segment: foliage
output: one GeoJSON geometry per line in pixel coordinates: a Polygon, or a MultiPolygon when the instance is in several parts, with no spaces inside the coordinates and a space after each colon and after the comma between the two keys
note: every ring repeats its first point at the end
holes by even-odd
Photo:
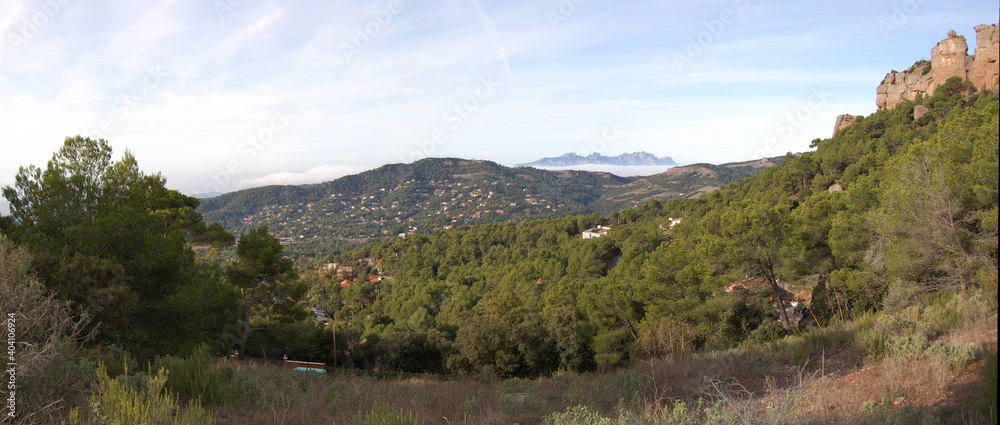
{"type": "Polygon", "coordinates": [[[216,366],[211,356],[207,345],[202,345],[189,356],[182,358],[168,356],[157,360],[150,368],[150,372],[163,369],[170,375],[166,383],[166,389],[191,399],[196,399],[205,404],[217,405],[229,402],[233,399],[228,387],[233,377],[233,370],[229,368],[216,366]]]}
{"type": "Polygon", "coordinates": [[[267,309],[261,314],[272,314],[282,316],[301,314],[293,301],[304,293],[304,288],[290,281],[296,277],[292,260],[282,257],[282,247],[278,239],[268,234],[266,225],[241,235],[237,248],[237,261],[226,267],[226,276],[230,283],[240,291],[243,304],[243,325],[239,349],[240,357],[244,355],[247,340],[252,329],[249,324],[257,306],[267,309]]]}
{"type": "MultiPolygon", "coordinates": [[[[413,230],[420,235],[453,227],[599,213],[611,214],[623,208],[636,206],[651,200],[696,193],[700,188],[720,186],[763,170],[756,162],[718,165],[700,164],[676,168],[672,173],[640,178],[625,178],[603,173],[567,170],[549,171],[525,167],[509,168],[487,161],[473,161],[450,158],[428,158],[409,164],[393,164],[321,184],[306,186],[269,186],[238,191],[203,200],[199,210],[207,219],[220,222],[228,229],[242,232],[265,224],[288,244],[287,251],[310,257],[322,258],[325,254],[351,249],[363,243],[374,242],[413,230]]],[[[782,158],[770,158],[779,164],[782,158]]]]}
{"type": "MultiPolygon", "coordinates": [[[[532,376],[560,370],[581,371],[625,365],[633,361],[775,341],[785,336],[783,309],[776,309],[779,289],[812,295],[812,308],[804,320],[815,317],[822,324],[862,320],[873,311],[904,308],[922,299],[921,292],[984,286],[995,281],[997,96],[986,92],[966,99],[960,94],[925,99],[934,121],[922,124],[911,121],[913,102],[867,116],[829,139],[816,141],[816,151],[786,156],[776,165],[696,199],[659,200],[602,217],[597,214],[490,224],[384,240],[321,260],[356,269],[358,283],[342,286],[334,271],[303,271],[311,303],[335,318],[339,335],[352,339],[336,348],[356,367],[413,372],[447,372],[499,377],[532,376]],[[910,225],[912,216],[928,220],[943,206],[953,205],[951,219],[922,227],[910,225]],[[752,276],[764,277],[764,290],[732,290],[732,285],[752,276]],[[583,240],[579,233],[598,223],[613,229],[601,238],[583,240]],[[680,225],[668,221],[683,216],[680,225]]],[[[959,308],[946,300],[922,305],[920,328],[862,327],[853,345],[861,357],[880,358],[890,351],[891,335],[919,331],[931,338],[955,322],[959,308]]],[[[327,335],[316,334],[316,346],[330,346],[327,335]]]]}
{"type": "Polygon", "coordinates": [[[55,298],[36,277],[30,266],[31,256],[25,249],[16,247],[4,236],[0,236],[0,321],[3,325],[5,348],[3,365],[16,364],[16,376],[8,376],[7,367],[3,368],[0,395],[6,401],[12,389],[16,391],[17,408],[14,423],[36,423],[51,422],[66,414],[66,410],[85,396],[85,386],[89,380],[88,372],[76,366],[73,358],[81,342],[86,342],[89,336],[84,329],[87,317],[74,317],[68,304],[55,298]],[[5,344],[13,333],[13,346],[5,344]],[[17,382],[16,389],[8,386],[11,381],[17,382]]]}
{"type": "MultiPolygon", "coordinates": [[[[161,369],[153,376],[133,382],[127,379],[127,373],[117,379],[109,377],[102,363],[98,368],[97,377],[90,399],[90,409],[84,416],[83,424],[130,425],[174,424],[181,425],[211,424],[215,423],[212,417],[196,400],[184,407],[176,396],[164,390],[169,373],[161,369]]],[[[69,425],[76,425],[72,418],[69,425]]],[[[78,413],[70,417],[79,417],[78,413]]]]}
{"type": "Polygon", "coordinates": [[[195,212],[199,201],[165,188],[165,180],[158,174],[149,175],[140,171],[135,157],[127,151],[119,161],[111,161],[112,151],[107,141],[77,137],[67,139],[44,169],[34,166],[22,167],[15,178],[15,186],[2,189],[9,202],[12,215],[19,224],[12,232],[16,240],[29,248],[33,254],[33,268],[41,280],[62,299],[73,302],[74,309],[92,318],[91,325],[101,330],[95,341],[119,346],[148,358],[157,353],[177,353],[193,347],[184,345],[194,338],[215,339],[222,335],[219,328],[204,328],[199,322],[208,311],[223,312],[224,297],[200,297],[206,288],[217,291],[209,275],[199,275],[194,263],[194,254],[186,245],[186,238],[191,231],[204,227],[201,216],[195,212]],[[178,326],[161,326],[161,317],[173,317],[178,326]],[[177,304],[179,294],[200,295],[188,298],[192,303],[177,304]],[[200,331],[194,334],[184,333],[186,326],[200,331]]]}

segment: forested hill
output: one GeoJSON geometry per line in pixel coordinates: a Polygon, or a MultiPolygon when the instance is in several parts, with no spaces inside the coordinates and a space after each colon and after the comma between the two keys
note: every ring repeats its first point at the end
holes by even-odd
{"type": "MultiPolygon", "coordinates": [[[[749,276],[773,288],[783,287],[811,305],[809,317],[823,325],[859,318],[882,308],[920,312],[918,300],[938,299],[971,288],[991,289],[995,301],[997,272],[998,97],[994,92],[971,94],[959,80],[941,87],[935,95],[861,118],[829,139],[815,141],[816,151],[786,157],[782,163],[696,199],[658,200],[610,214],[493,224],[382,241],[326,260],[354,266],[358,284],[343,283],[335,271],[305,270],[302,276],[311,288],[308,302],[339,320],[338,333],[368,342],[350,353],[353,365],[389,370],[530,375],[628,364],[631,360],[670,356],[676,353],[729,349],[747,342],[767,343],[791,332],[777,323],[778,312],[769,301],[778,290],[726,291],[749,276]],[[599,238],[583,239],[579,233],[596,222],[610,226],[610,232],[599,238]],[[913,119],[918,103],[930,110],[924,117],[913,119]]],[[[314,356],[330,357],[319,349],[314,356]]]]}
{"type": "Polygon", "coordinates": [[[551,171],[525,167],[510,168],[487,161],[446,158],[429,158],[410,164],[394,164],[321,184],[298,186],[270,186],[243,190],[203,200],[199,209],[208,222],[218,222],[228,229],[242,231],[265,224],[288,244],[294,244],[297,252],[322,251],[349,243],[363,243],[408,232],[423,233],[460,226],[594,213],[605,213],[639,205],[650,200],[702,194],[741,177],[751,175],[763,169],[759,162],[721,165],[700,164],[690,167],[677,167],[661,175],[639,178],[626,178],[607,173],[566,170],[551,171]]]}

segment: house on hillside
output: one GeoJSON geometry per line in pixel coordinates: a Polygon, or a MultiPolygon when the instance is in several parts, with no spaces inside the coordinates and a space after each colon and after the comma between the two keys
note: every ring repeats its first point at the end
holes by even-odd
{"type": "Polygon", "coordinates": [[[669,222],[670,222],[669,227],[671,228],[678,224],[682,221],[682,217],[672,218],[668,218],[669,222]]]}
{"type": "Polygon", "coordinates": [[[341,288],[348,288],[352,286],[353,285],[355,281],[352,279],[344,279],[340,284],[341,288]]]}
{"type": "Polygon", "coordinates": [[[588,229],[582,233],[582,239],[588,239],[600,237],[605,235],[611,230],[610,226],[597,225],[599,226],[588,229]]]}
{"type": "Polygon", "coordinates": [[[331,321],[332,319],[326,312],[318,309],[314,307],[311,307],[310,310],[313,315],[313,321],[317,323],[325,323],[331,321]]]}
{"type": "Polygon", "coordinates": [[[346,279],[352,277],[354,273],[353,267],[349,266],[343,266],[337,268],[337,275],[339,279],[346,279]]]}

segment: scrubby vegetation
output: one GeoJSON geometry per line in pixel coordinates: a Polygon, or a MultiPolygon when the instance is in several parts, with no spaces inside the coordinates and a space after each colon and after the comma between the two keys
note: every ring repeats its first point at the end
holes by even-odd
{"type": "Polygon", "coordinates": [[[0,240],[0,313],[16,319],[17,415],[2,418],[10,423],[457,423],[644,424],[731,423],[995,423],[996,412],[998,97],[991,93],[971,95],[958,80],[931,96],[865,117],[828,140],[815,140],[816,151],[786,156],[781,164],[695,199],[656,201],[614,213],[485,225],[389,239],[294,267],[278,240],[263,226],[244,232],[232,257],[221,264],[211,260],[231,241],[194,211],[199,202],[164,188],[162,177],[143,174],[130,154],[113,163],[107,142],[71,137],[45,168],[23,168],[14,187],[4,189],[15,220],[4,220],[0,240]],[[271,366],[265,359],[284,357],[327,364],[327,375],[307,374],[271,366]],[[612,227],[604,237],[583,240],[579,233],[597,223],[612,227]],[[932,111],[916,122],[911,111],[920,102],[932,111]],[[320,325],[308,307],[333,319],[320,325]],[[216,252],[197,257],[194,244],[216,252]],[[352,269],[321,269],[325,262],[352,269]],[[228,359],[237,350],[245,360],[228,359]]]}

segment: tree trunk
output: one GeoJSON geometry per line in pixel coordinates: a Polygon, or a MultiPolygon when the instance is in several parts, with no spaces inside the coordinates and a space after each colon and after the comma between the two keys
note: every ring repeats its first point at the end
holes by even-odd
{"type": "Polygon", "coordinates": [[[780,313],[780,317],[782,321],[782,326],[787,329],[791,325],[789,320],[779,291],[779,286],[774,282],[769,281],[772,291],[772,295],[780,313]]]}
{"type": "MultiPolygon", "coordinates": [[[[244,296],[245,307],[243,324],[243,328],[238,355],[240,359],[244,359],[245,347],[248,337],[251,330],[249,325],[251,314],[251,305],[255,289],[251,289],[249,297],[244,296]]],[[[244,294],[246,293],[244,289],[244,294]]]]}
{"type": "Polygon", "coordinates": [[[779,311],[779,315],[783,327],[787,329],[791,325],[785,310],[783,302],[780,295],[780,289],[781,289],[777,283],[777,279],[773,271],[774,267],[769,264],[762,267],[765,280],[767,281],[771,289],[773,299],[779,311]]]}

